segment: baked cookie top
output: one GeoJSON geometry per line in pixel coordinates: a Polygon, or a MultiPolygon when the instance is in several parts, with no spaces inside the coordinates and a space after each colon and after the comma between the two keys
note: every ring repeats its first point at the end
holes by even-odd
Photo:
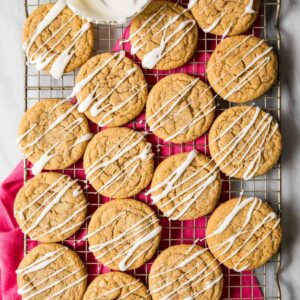
{"type": "Polygon", "coordinates": [[[216,163],[220,170],[228,176],[248,180],[254,177],[262,175],[266,173],[274,167],[279,160],[282,148],[282,137],[278,125],[270,114],[265,112],[258,107],[248,106],[236,106],[226,110],[216,119],[211,128],[209,134],[209,147],[212,158],[216,163]]]}
{"type": "Polygon", "coordinates": [[[146,103],[148,95],[147,83],[141,70],[135,63],[125,56],[125,52],[121,52],[100,54],[89,59],[81,68],[77,76],[75,90],[83,83],[84,84],[75,95],[80,103],[79,108],[79,112],[84,112],[89,119],[100,126],[114,127],[123,125],[130,121],[140,114],[146,103]]]}
{"type": "Polygon", "coordinates": [[[198,29],[196,23],[188,9],[184,9],[181,5],[166,1],[153,1],[137,16],[133,20],[130,29],[130,35],[128,39],[131,43],[131,54],[136,54],[142,61],[143,68],[150,69],[169,70],[183,65],[191,59],[196,49],[198,41],[198,29]]]}
{"type": "Polygon", "coordinates": [[[53,243],[51,244],[41,244],[30,251],[22,260],[16,272],[17,276],[18,292],[22,297],[22,299],[30,299],[34,300],[47,299],[58,299],[56,298],[67,300],[81,300],[86,289],[87,283],[87,276],[85,268],[79,257],[75,252],[64,246],[53,243]]]}
{"type": "Polygon", "coordinates": [[[248,30],[253,24],[257,18],[260,5],[260,0],[231,0],[233,1],[219,0],[214,1],[208,0],[195,0],[196,3],[192,7],[191,11],[199,26],[204,32],[218,35],[231,36],[240,34],[248,30]]]}
{"type": "Polygon", "coordinates": [[[219,199],[221,191],[221,179],[217,168],[214,162],[207,157],[194,150],[188,153],[181,153],[169,157],[159,164],[155,171],[151,185],[151,189],[147,193],[151,193],[151,197],[153,201],[164,214],[165,216],[175,220],[179,219],[184,220],[194,219],[208,214],[214,209],[219,199]]]}
{"type": "Polygon", "coordinates": [[[63,74],[73,71],[87,61],[92,54],[94,40],[93,29],[90,23],[86,22],[76,15],[68,8],[65,0],[60,0],[55,4],[48,4],[42,5],[35,9],[25,22],[23,30],[23,45],[29,64],[36,64],[37,70],[44,70],[52,75],[56,79],[61,78],[63,74]]]}
{"type": "Polygon", "coordinates": [[[71,236],[78,230],[85,219],[87,211],[87,203],[84,195],[77,181],[66,175],[52,172],[46,172],[38,175],[29,181],[21,188],[16,197],[14,205],[14,215],[20,227],[25,234],[29,235],[31,239],[43,242],[56,242],[61,241],[71,236]]]}
{"type": "Polygon", "coordinates": [[[231,102],[246,102],[258,98],[268,91],[277,81],[278,67],[277,57],[272,47],[262,40],[256,37],[250,36],[245,36],[241,35],[227,38],[220,43],[216,48],[210,58],[207,67],[207,77],[212,88],[224,99],[231,102]]]}
{"type": "Polygon", "coordinates": [[[114,270],[120,270],[122,271],[136,269],[152,258],[159,244],[161,228],[159,221],[155,214],[149,206],[142,202],[131,199],[120,199],[118,200],[112,200],[100,206],[92,216],[88,229],[89,250],[93,252],[97,260],[106,266],[114,270]]]}
{"type": "Polygon", "coordinates": [[[147,300],[151,300],[151,298],[148,294],[146,286],[142,283],[136,278],[128,274],[120,272],[111,272],[97,276],[89,286],[84,296],[83,300],[92,300],[96,299],[109,300],[117,299],[136,300],[143,299],[147,300]]]}
{"type": "Polygon", "coordinates": [[[161,80],[152,88],[147,101],[146,114],[146,119],[151,131],[164,140],[176,143],[184,143],[194,140],[206,132],[209,128],[214,119],[215,107],[215,101],[208,85],[197,78],[181,73],[176,73],[168,76],[161,80]]]}
{"type": "Polygon", "coordinates": [[[265,264],[278,250],[281,242],[282,232],[280,220],[269,205],[258,198],[250,197],[241,197],[229,200],[222,204],[214,211],[209,220],[206,231],[206,237],[209,248],[212,253],[220,263],[224,264],[227,268],[232,269],[238,272],[245,270],[252,270],[265,264]]]}
{"type": "Polygon", "coordinates": [[[153,155],[151,148],[151,144],[147,142],[143,134],[124,127],[111,128],[106,129],[95,135],[88,145],[87,149],[84,156],[84,168],[86,176],[90,183],[96,190],[100,194],[108,197],[119,198],[126,198],[137,194],[147,187],[150,182],[153,175],[154,166],[153,155]]]}
{"type": "Polygon", "coordinates": [[[217,300],[221,297],[223,285],[223,276],[222,271],[217,262],[207,249],[205,249],[197,245],[176,245],[168,248],[161,253],[154,262],[149,273],[149,288],[153,300],[182,299],[190,299],[201,300],[212,299],[217,300]]]}
{"type": "Polygon", "coordinates": [[[25,112],[19,125],[17,141],[23,154],[28,158],[30,162],[34,163],[33,170],[34,175],[40,173],[42,169],[51,170],[63,169],[73,164],[82,157],[87,146],[87,142],[92,136],[89,130],[88,123],[84,115],[77,111],[77,105],[73,105],[65,100],[53,99],[46,99],[38,102],[32,107],[25,112]]]}

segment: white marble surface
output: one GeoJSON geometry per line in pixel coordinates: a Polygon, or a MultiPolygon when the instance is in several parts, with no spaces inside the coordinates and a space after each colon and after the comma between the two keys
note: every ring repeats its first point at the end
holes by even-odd
{"type": "MultiPolygon", "coordinates": [[[[296,300],[300,298],[300,220],[300,131],[300,46],[299,32],[300,24],[300,0],[283,0],[281,18],[281,29],[283,42],[281,59],[282,63],[282,84],[283,88],[282,107],[282,127],[284,138],[283,171],[283,212],[284,234],[282,266],[281,277],[282,299],[296,300]]],[[[1,0],[0,17],[0,34],[1,38],[0,47],[0,150],[0,181],[4,179],[22,157],[15,144],[17,127],[23,108],[24,87],[23,78],[23,54],[20,41],[21,30],[24,19],[23,0],[7,1],[1,0]]]]}

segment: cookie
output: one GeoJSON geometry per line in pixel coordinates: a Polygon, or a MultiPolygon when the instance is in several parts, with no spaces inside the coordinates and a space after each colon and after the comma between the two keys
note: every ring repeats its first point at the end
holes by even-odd
{"type": "Polygon", "coordinates": [[[89,224],[88,231],[89,250],[92,251],[98,261],[111,269],[124,271],[138,268],[152,258],[159,244],[161,228],[159,221],[155,214],[149,206],[142,202],[131,199],[118,199],[106,203],[99,207],[93,215],[89,224]]]}
{"type": "Polygon", "coordinates": [[[149,288],[153,300],[182,299],[192,299],[199,300],[212,299],[217,300],[221,297],[223,285],[223,276],[222,271],[217,262],[213,257],[208,250],[196,245],[176,245],[168,248],[159,255],[153,264],[149,276],[149,288]]]}
{"type": "Polygon", "coordinates": [[[278,67],[277,56],[268,44],[259,38],[251,36],[233,36],[225,39],[217,46],[210,58],[207,67],[207,77],[212,88],[224,99],[231,102],[237,102],[241,103],[256,99],[264,94],[276,83],[278,74],[278,67]]]}
{"type": "Polygon", "coordinates": [[[181,73],[176,73],[168,76],[158,82],[152,89],[147,102],[146,115],[147,122],[151,130],[158,136],[165,141],[169,141],[175,143],[184,143],[194,140],[205,133],[209,128],[214,119],[215,107],[215,101],[208,85],[197,78],[181,73]]]}
{"type": "Polygon", "coordinates": [[[84,195],[77,181],[66,175],[52,172],[46,172],[38,175],[26,183],[19,191],[16,197],[14,205],[14,215],[22,231],[32,239],[42,242],[57,242],[66,239],[75,233],[81,226],[85,219],[87,211],[87,203],[84,195]]]}
{"type": "Polygon", "coordinates": [[[90,300],[97,299],[108,300],[117,299],[136,300],[140,299],[151,300],[150,296],[148,294],[147,289],[144,284],[134,277],[128,274],[120,272],[111,272],[105,274],[99,275],[89,286],[84,296],[83,300],[90,300]]]}
{"type": "Polygon", "coordinates": [[[54,4],[50,4],[41,5],[33,11],[24,24],[23,33],[23,45],[29,64],[35,64],[38,71],[44,70],[52,75],[56,79],[61,78],[63,74],[74,70],[86,62],[92,54],[94,38],[92,25],[73,13],[67,6],[66,1],[61,0],[54,4]]]}
{"type": "Polygon", "coordinates": [[[209,248],[212,253],[220,263],[224,264],[227,268],[232,269],[238,272],[245,270],[252,270],[265,264],[279,249],[282,236],[282,232],[280,220],[269,205],[258,198],[250,197],[242,197],[229,200],[219,206],[212,214],[207,224],[206,237],[209,248]]]}
{"type": "Polygon", "coordinates": [[[199,26],[204,32],[218,35],[231,36],[240,34],[248,30],[253,24],[257,18],[260,5],[260,0],[237,0],[229,1],[219,0],[215,1],[207,0],[196,0],[191,10],[194,17],[197,21],[199,26]]]}
{"type": "Polygon", "coordinates": [[[85,268],[79,257],[75,252],[64,246],[53,243],[51,244],[41,244],[30,251],[22,260],[16,272],[17,274],[18,294],[22,296],[22,299],[30,299],[34,300],[47,299],[81,300],[86,289],[87,283],[87,276],[85,268]]]}
{"type": "Polygon", "coordinates": [[[86,176],[90,183],[96,190],[100,194],[108,197],[121,198],[126,198],[137,194],[147,187],[151,180],[153,173],[154,166],[153,155],[151,148],[151,144],[147,142],[143,134],[124,127],[108,128],[95,135],[88,145],[87,149],[84,156],[84,168],[86,176]]]}
{"type": "Polygon", "coordinates": [[[254,177],[263,175],[273,168],[279,160],[282,148],[282,137],[278,125],[270,114],[265,112],[258,107],[248,106],[236,106],[226,110],[216,119],[211,128],[209,134],[209,147],[212,158],[216,163],[220,170],[228,176],[248,180],[254,177]]]}
{"type": "Polygon", "coordinates": [[[147,69],[169,70],[183,65],[191,59],[196,49],[198,40],[198,29],[196,23],[191,14],[188,10],[177,4],[166,1],[154,1],[149,4],[146,9],[133,19],[130,29],[130,35],[128,39],[131,44],[131,54],[136,54],[138,58],[142,60],[142,66],[147,69]]]}
{"type": "Polygon", "coordinates": [[[84,115],[77,112],[77,105],[73,105],[65,100],[53,99],[47,99],[38,102],[32,107],[26,111],[21,120],[18,131],[18,136],[17,141],[22,152],[29,161],[33,163],[33,173],[36,175],[40,173],[42,169],[51,170],[63,169],[73,164],[83,156],[89,139],[91,139],[92,135],[89,130],[88,123],[84,115]]]}
{"type": "Polygon", "coordinates": [[[222,187],[220,175],[216,166],[209,158],[194,150],[188,153],[181,153],[169,157],[159,164],[155,171],[151,185],[151,189],[146,194],[150,194],[153,201],[163,213],[165,216],[175,220],[185,220],[194,219],[208,214],[214,209],[218,202],[222,187]]]}
{"type": "Polygon", "coordinates": [[[123,125],[132,120],[141,113],[146,103],[148,95],[147,83],[141,70],[134,62],[125,56],[125,51],[113,53],[103,53],[93,57],[86,62],[81,68],[77,76],[75,89],[76,93],[76,97],[80,103],[78,110],[84,113],[92,122],[96,123],[100,126],[114,127],[123,125]]]}

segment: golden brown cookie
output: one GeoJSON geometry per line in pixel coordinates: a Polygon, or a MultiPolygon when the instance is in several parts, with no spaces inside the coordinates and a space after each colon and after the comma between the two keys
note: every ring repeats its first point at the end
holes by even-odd
{"type": "Polygon", "coordinates": [[[214,119],[215,107],[215,101],[208,85],[197,78],[181,73],[176,73],[168,76],[158,82],[152,89],[147,102],[146,115],[147,122],[151,130],[162,139],[166,141],[170,141],[174,143],[184,143],[194,140],[206,132],[209,128],[214,119]]]}
{"type": "Polygon", "coordinates": [[[40,100],[32,107],[26,111],[21,120],[18,132],[19,136],[17,140],[21,150],[29,161],[34,163],[33,171],[36,176],[42,169],[49,170],[63,169],[73,164],[82,157],[86,148],[88,141],[91,137],[87,120],[83,114],[78,113],[77,106],[63,100],[55,99],[40,100]]]}
{"type": "Polygon", "coordinates": [[[191,59],[196,49],[198,40],[198,29],[195,21],[190,12],[179,5],[168,1],[152,1],[138,16],[133,19],[130,29],[130,36],[128,39],[131,43],[131,53],[137,55],[142,61],[143,68],[150,69],[169,70],[183,65],[191,59]]]}
{"type": "Polygon", "coordinates": [[[214,1],[210,0],[196,0],[191,10],[194,17],[197,21],[199,26],[204,32],[218,35],[231,36],[240,34],[248,30],[253,24],[257,18],[260,5],[260,0],[234,0],[230,1],[218,0],[214,1]]]}
{"type": "Polygon", "coordinates": [[[153,300],[182,299],[190,299],[201,300],[212,299],[217,300],[221,297],[223,285],[223,276],[222,271],[217,262],[208,250],[196,245],[176,245],[168,248],[159,255],[153,264],[149,276],[149,288],[153,300]]]}
{"type": "Polygon", "coordinates": [[[115,53],[104,53],[93,57],[86,62],[81,68],[77,76],[76,82],[79,86],[83,81],[86,84],[75,94],[80,103],[79,108],[79,112],[84,112],[89,119],[101,126],[113,127],[123,125],[130,121],[140,114],[146,103],[148,95],[147,83],[141,70],[134,62],[125,56],[125,52],[119,52],[115,53]]]}
{"type": "Polygon", "coordinates": [[[282,150],[282,137],[278,125],[270,114],[265,112],[258,107],[248,106],[236,106],[226,110],[216,119],[211,128],[209,134],[209,147],[212,158],[223,173],[229,176],[247,180],[257,176],[260,176],[266,173],[274,167],[278,161],[282,150]]]}
{"type": "Polygon", "coordinates": [[[60,78],[63,74],[73,71],[87,61],[92,54],[94,38],[92,25],[83,20],[72,12],[67,6],[65,1],[58,1],[58,3],[41,5],[33,11],[24,24],[23,33],[23,38],[24,48],[29,63],[35,64],[38,70],[44,70],[52,75],[56,79],[60,78]]]}
{"type": "Polygon", "coordinates": [[[87,285],[87,276],[85,268],[79,257],[75,252],[64,246],[53,243],[51,244],[41,244],[30,251],[22,260],[16,272],[17,274],[18,292],[22,297],[22,299],[30,299],[34,300],[47,299],[81,300],[85,292],[87,285]]]}
{"type": "Polygon", "coordinates": [[[84,156],[84,167],[87,178],[92,186],[102,195],[109,197],[120,198],[126,198],[137,194],[143,190],[150,182],[153,175],[154,164],[153,159],[153,154],[151,148],[151,144],[147,142],[143,134],[124,127],[108,128],[95,135],[88,145],[87,149],[84,156]]]}
{"type": "Polygon", "coordinates": [[[194,219],[208,214],[214,209],[218,202],[222,187],[220,174],[214,162],[207,157],[194,150],[188,153],[181,153],[169,157],[159,164],[155,171],[151,185],[151,189],[147,192],[152,194],[150,195],[153,201],[163,213],[165,216],[175,220],[179,219],[184,220],[194,219]]]}
{"type": "Polygon", "coordinates": [[[14,205],[14,215],[22,231],[28,235],[31,239],[43,242],[56,242],[64,240],[74,234],[81,226],[85,219],[87,211],[87,203],[84,195],[77,181],[66,175],[52,172],[46,172],[38,175],[29,181],[21,188],[16,197],[14,205]]]}
{"type": "Polygon", "coordinates": [[[217,46],[209,60],[207,67],[207,77],[212,88],[224,99],[231,102],[246,102],[258,98],[268,91],[277,81],[278,67],[277,57],[272,48],[265,42],[257,37],[241,35],[227,38],[217,46]]]}
{"type": "Polygon", "coordinates": [[[136,269],[152,258],[159,244],[161,228],[159,221],[155,214],[149,206],[142,202],[131,199],[120,199],[118,200],[112,200],[100,206],[92,216],[88,229],[89,250],[93,252],[97,260],[106,266],[114,270],[120,270],[122,271],[136,269]]]}
{"type": "Polygon", "coordinates": [[[147,300],[151,300],[151,298],[148,294],[146,286],[134,277],[128,274],[120,272],[110,272],[105,274],[99,275],[89,286],[84,296],[83,300],[91,300],[95,299],[110,300],[117,299],[136,300],[143,299],[147,300]]]}
{"type": "Polygon", "coordinates": [[[220,263],[224,264],[228,268],[237,271],[252,270],[265,264],[278,250],[281,242],[282,232],[280,220],[269,205],[258,198],[250,197],[241,197],[229,200],[219,206],[212,214],[208,222],[206,233],[206,237],[209,248],[212,253],[220,263]]]}

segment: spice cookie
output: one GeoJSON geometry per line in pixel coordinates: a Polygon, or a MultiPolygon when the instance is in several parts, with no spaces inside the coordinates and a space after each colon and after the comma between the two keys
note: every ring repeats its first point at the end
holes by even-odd
{"type": "Polygon", "coordinates": [[[147,102],[146,115],[147,123],[149,124],[150,130],[165,141],[170,141],[174,143],[184,143],[194,140],[206,132],[209,128],[214,119],[215,107],[215,101],[208,85],[197,78],[182,73],[178,73],[166,77],[158,82],[152,89],[147,102]]]}
{"type": "Polygon", "coordinates": [[[96,190],[100,194],[108,197],[121,198],[129,197],[137,194],[147,187],[150,182],[153,175],[154,164],[153,155],[151,148],[151,144],[147,142],[143,134],[124,127],[108,128],[95,135],[88,145],[87,149],[84,156],[84,167],[86,176],[90,183],[96,190]]]}
{"type": "Polygon", "coordinates": [[[193,299],[197,300],[212,299],[217,300],[221,297],[223,285],[223,276],[222,271],[217,262],[213,257],[208,250],[196,245],[176,245],[168,248],[159,255],[153,264],[149,276],[149,288],[153,300],[182,299],[193,299]]]}
{"type": "Polygon", "coordinates": [[[216,1],[206,0],[196,0],[191,10],[194,17],[197,21],[199,26],[204,32],[218,35],[231,36],[240,34],[248,30],[253,24],[257,18],[260,5],[260,0],[236,0],[228,1],[220,0],[216,1]]]}
{"type": "Polygon", "coordinates": [[[46,99],[38,102],[32,107],[26,111],[21,120],[18,131],[19,136],[17,140],[21,150],[29,161],[33,163],[33,172],[36,176],[42,169],[49,170],[63,169],[73,164],[82,157],[87,146],[87,142],[92,136],[89,130],[88,122],[83,114],[78,113],[77,106],[63,100],[55,99],[46,99]]]}
{"type": "Polygon", "coordinates": [[[212,214],[208,222],[206,233],[206,237],[209,248],[212,253],[220,263],[224,264],[227,268],[232,269],[238,272],[245,270],[252,270],[265,264],[278,250],[281,242],[282,232],[280,220],[269,205],[258,198],[250,197],[241,197],[227,201],[219,206],[212,214]]]}
{"type": "Polygon", "coordinates": [[[85,219],[87,211],[87,203],[84,195],[78,183],[70,177],[66,175],[52,172],[46,172],[38,175],[29,181],[21,188],[16,197],[14,205],[14,215],[20,227],[24,233],[30,236],[30,238],[41,242],[56,242],[64,240],[74,234],[81,226],[85,219]]]}
{"type": "Polygon", "coordinates": [[[55,4],[48,4],[42,5],[35,9],[26,21],[23,30],[23,45],[29,64],[35,64],[38,71],[44,70],[52,75],[56,79],[61,78],[63,74],[73,71],[87,61],[92,54],[93,46],[94,42],[93,29],[91,25],[76,15],[68,8],[65,0],[60,0],[55,4]]]}
{"type": "Polygon", "coordinates": [[[259,38],[251,36],[233,36],[225,39],[217,46],[209,60],[207,67],[207,77],[213,89],[224,99],[231,102],[245,102],[256,99],[268,91],[277,81],[278,67],[277,56],[268,44],[259,38]]]}
{"type": "Polygon", "coordinates": [[[140,299],[151,300],[151,298],[148,294],[146,286],[134,277],[128,274],[120,272],[110,272],[105,274],[99,275],[89,286],[84,296],[83,300],[90,300],[97,299],[108,300],[117,299],[136,300],[140,299]]]}
{"type": "Polygon", "coordinates": [[[149,206],[142,202],[131,199],[121,199],[108,202],[99,207],[93,215],[89,224],[87,237],[90,245],[89,250],[93,252],[97,260],[106,266],[114,270],[120,270],[122,271],[136,269],[152,258],[159,244],[161,228],[159,221],[155,214],[149,206]]]}
{"type": "Polygon", "coordinates": [[[153,201],[164,214],[165,216],[175,220],[179,219],[184,220],[194,219],[208,214],[213,210],[218,202],[222,187],[220,175],[216,166],[209,158],[194,150],[188,153],[181,153],[169,157],[159,164],[155,171],[150,190],[146,193],[150,194],[153,201]]]}
{"type": "Polygon", "coordinates": [[[211,128],[209,134],[209,147],[212,158],[216,163],[220,170],[228,176],[248,180],[254,177],[262,175],[266,173],[274,167],[278,161],[282,150],[282,137],[278,125],[270,114],[265,112],[258,107],[248,106],[236,106],[226,110],[216,119],[211,128]]]}
{"type": "Polygon", "coordinates": [[[22,296],[22,299],[30,299],[34,300],[47,299],[81,300],[86,289],[87,283],[87,275],[83,264],[78,255],[73,251],[68,248],[57,244],[53,243],[51,244],[41,244],[30,251],[22,260],[16,272],[17,274],[18,294],[22,296]]]}
{"type": "Polygon", "coordinates": [[[80,103],[78,110],[85,113],[89,119],[100,126],[106,126],[111,127],[120,126],[132,120],[141,113],[146,103],[148,95],[147,83],[141,70],[135,63],[125,56],[125,52],[121,52],[100,54],[89,59],[86,64],[82,66],[76,80],[77,85],[75,87],[76,97],[80,103]]]}
{"type": "Polygon", "coordinates": [[[179,5],[168,1],[154,1],[149,4],[146,9],[133,19],[130,29],[130,36],[127,40],[131,42],[131,54],[136,54],[142,61],[142,66],[147,69],[169,70],[183,65],[191,59],[196,49],[198,40],[198,29],[195,21],[190,12],[179,5]]]}

